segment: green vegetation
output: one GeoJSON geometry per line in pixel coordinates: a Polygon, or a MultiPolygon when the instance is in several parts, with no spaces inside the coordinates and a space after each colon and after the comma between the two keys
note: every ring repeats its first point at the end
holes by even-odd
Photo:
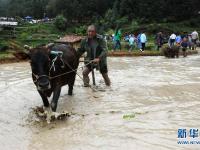
{"type": "Polygon", "coordinates": [[[62,15],[58,15],[55,19],[55,22],[54,23],[57,29],[64,31],[65,30],[67,26],[67,22],[66,18],[62,15]]]}
{"type": "Polygon", "coordinates": [[[30,25],[25,25],[19,28],[17,28],[17,36],[16,40],[24,45],[25,44],[27,44],[34,47],[37,45],[44,44],[52,42],[56,39],[63,35],[65,33],[63,33],[56,28],[55,27],[53,24],[36,24],[32,25],[28,24],[30,25]]]}
{"type": "Polygon", "coordinates": [[[75,24],[79,24],[83,25],[93,23],[95,22],[97,25],[104,26],[101,28],[106,29],[112,28],[114,29],[118,26],[122,26],[133,21],[137,21],[139,24],[152,23],[164,23],[173,22],[173,23],[185,21],[192,18],[194,20],[188,23],[194,26],[198,26],[199,12],[200,0],[161,0],[157,1],[153,0],[91,0],[74,0],[73,1],[69,0],[0,0],[0,14],[3,16],[9,16],[13,17],[15,16],[24,17],[29,15],[36,19],[40,19],[46,16],[51,18],[55,18],[56,16],[61,15],[65,17],[68,25],[74,26],[75,24]]]}
{"type": "Polygon", "coordinates": [[[194,29],[198,31],[200,31],[200,27],[196,24],[200,24],[200,19],[198,19],[194,21],[194,19],[189,20],[175,23],[157,23],[139,24],[138,22],[134,21],[131,23],[127,25],[124,25],[122,29],[124,30],[121,30],[125,33],[137,33],[141,31],[141,30],[145,30],[148,34],[153,35],[151,34],[156,34],[157,32],[162,31],[163,33],[168,35],[172,33],[172,32],[177,33],[177,32],[181,33],[185,32],[187,33],[191,33],[194,29]]]}
{"type": "Polygon", "coordinates": [[[135,118],[135,114],[125,114],[127,115],[123,115],[123,119],[127,120],[131,120],[131,119],[135,118]]]}
{"type": "Polygon", "coordinates": [[[16,16],[17,20],[26,16],[31,16],[35,19],[39,19],[43,18],[47,16],[50,18],[56,18],[55,24],[57,28],[64,32],[67,27],[67,32],[70,32],[78,34],[85,34],[85,26],[91,23],[97,25],[100,34],[108,32],[110,29],[114,30],[118,27],[123,28],[124,32],[138,32],[143,29],[147,30],[147,32],[155,34],[158,31],[162,30],[168,32],[174,31],[173,32],[192,31],[189,29],[199,28],[200,20],[199,8],[200,4],[200,0],[160,0],[158,1],[150,0],[87,0],[87,2],[84,0],[18,0],[0,0],[0,14],[11,17],[16,16]]]}
{"type": "Polygon", "coordinates": [[[60,37],[64,35],[64,33],[60,31],[52,24],[25,24],[16,28],[16,38],[10,38],[2,39],[0,42],[0,49],[11,50],[23,50],[23,45],[27,44],[28,45],[34,47],[41,44],[46,44],[52,42],[60,37]]]}
{"type": "Polygon", "coordinates": [[[0,52],[0,61],[2,59],[13,58],[14,58],[14,57],[11,52],[0,52]]]}

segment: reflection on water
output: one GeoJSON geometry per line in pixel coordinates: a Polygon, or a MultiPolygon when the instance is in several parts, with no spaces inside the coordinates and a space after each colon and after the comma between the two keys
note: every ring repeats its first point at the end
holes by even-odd
{"type": "MultiPolygon", "coordinates": [[[[96,79],[99,86],[106,91],[93,92],[91,89],[82,87],[81,79],[77,77],[74,89],[74,96],[67,96],[67,87],[63,87],[58,106],[58,112],[67,111],[73,114],[68,119],[55,121],[50,124],[40,120],[36,116],[31,109],[41,105],[42,101],[32,82],[30,68],[28,63],[5,64],[0,66],[0,144],[1,149],[8,150],[12,149],[23,150],[42,150],[44,149],[53,150],[121,150],[125,149],[130,150],[134,149],[143,150],[166,150],[199,149],[199,145],[177,145],[177,130],[180,128],[200,128],[199,118],[200,106],[200,56],[197,55],[186,58],[172,59],[166,59],[162,57],[115,58],[109,58],[109,75],[112,81],[112,88],[106,88],[100,75],[96,71],[96,79]],[[132,115],[133,117],[126,119],[124,115],[132,115]]],[[[82,70],[79,70],[80,75],[82,70]]]]}

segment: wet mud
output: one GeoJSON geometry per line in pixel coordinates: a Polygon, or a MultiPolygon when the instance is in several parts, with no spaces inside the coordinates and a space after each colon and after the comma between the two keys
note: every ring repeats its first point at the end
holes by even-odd
{"type": "MultiPolygon", "coordinates": [[[[122,57],[117,58],[113,57],[108,59],[109,69],[109,73],[112,83],[112,87],[106,87],[99,72],[95,71],[98,92],[94,92],[92,89],[83,87],[81,79],[77,76],[74,88],[74,96],[67,96],[67,86],[62,88],[61,96],[58,103],[58,112],[69,112],[70,115],[63,118],[54,120],[49,125],[43,117],[38,117],[34,110],[42,105],[42,101],[32,81],[30,67],[28,62],[5,64],[0,65],[0,147],[4,150],[42,150],[46,149],[51,150],[131,150],[135,149],[142,150],[198,150],[200,145],[178,145],[177,130],[182,127],[187,129],[200,127],[199,115],[200,109],[200,55],[194,55],[186,58],[172,59],[167,59],[161,56],[155,57],[122,57]]],[[[81,74],[81,68],[78,72],[81,74]]]]}

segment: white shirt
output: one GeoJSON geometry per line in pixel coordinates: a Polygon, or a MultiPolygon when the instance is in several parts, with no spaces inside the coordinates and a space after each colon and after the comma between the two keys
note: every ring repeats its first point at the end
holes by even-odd
{"type": "Polygon", "coordinates": [[[146,43],[147,41],[147,40],[146,36],[143,32],[140,37],[141,43],[146,43]]]}
{"type": "Polygon", "coordinates": [[[173,33],[172,35],[171,33],[170,39],[176,39],[176,35],[173,33]]]}
{"type": "Polygon", "coordinates": [[[193,31],[191,35],[192,39],[196,40],[194,39],[198,39],[198,35],[197,31],[194,31],[194,33],[193,31]]]}
{"type": "Polygon", "coordinates": [[[134,37],[131,36],[129,39],[129,44],[132,45],[134,44],[134,37]]]}

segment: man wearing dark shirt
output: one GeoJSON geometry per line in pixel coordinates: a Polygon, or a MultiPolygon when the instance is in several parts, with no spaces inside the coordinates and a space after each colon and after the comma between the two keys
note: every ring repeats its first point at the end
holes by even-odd
{"type": "Polygon", "coordinates": [[[83,72],[84,86],[89,86],[89,73],[95,68],[99,68],[102,75],[107,86],[110,86],[110,80],[108,76],[107,61],[107,48],[106,43],[103,37],[102,36],[97,34],[96,32],[96,28],[94,25],[90,25],[88,28],[87,33],[87,37],[81,41],[81,45],[77,52],[78,52],[79,57],[85,52],[87,52],[87,54],[84,59],[85,64],[87,64],[84,69],[83,72]],[[91,60],[94,65],[88,64],[91,60]]]}

